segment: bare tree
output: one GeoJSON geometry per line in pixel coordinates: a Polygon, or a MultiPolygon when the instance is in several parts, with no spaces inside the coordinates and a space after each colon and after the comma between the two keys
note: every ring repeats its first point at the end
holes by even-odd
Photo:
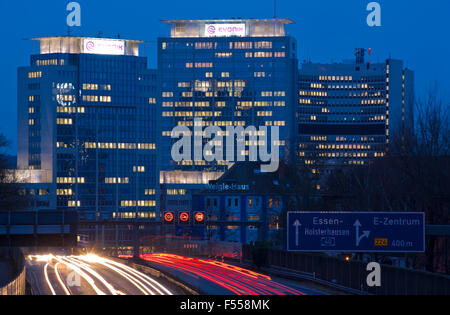
{"type": "MultiPolygon", "coordinates": [[[[450,133],[450,123],[449,118],[450,104],[440,98],[436,88],[428,94],[427,99],[417,101],[414,130],[405,126],[392,136],[388,156],[376,159],[367,165],[360,167],[341,166],[336,168],[328,178],[324,200],[327,209],[336,209],[340,207],[346,211],[396,211],[425,212],[427,224],[440,225],[450,225],[450,149],[449,145],[450,133]]],[[[425,266],[428,271],[450,273],[450,256],[443,257],[444,252],[450,253],[450,242],[443,242],[441,237],[427,237],[427,250],[425,260],[425,266]]]]}
{"type": "Polygon", "coordinates": [[[31,197],[26,195],[22,186],[18,181],[13,170],[8,170],[8,157],[6,153],[6,149],[10,144],[4,135],[0,134],[0,211],[17,210],[22,210],[27,208],[32,201],[31,197]]]}

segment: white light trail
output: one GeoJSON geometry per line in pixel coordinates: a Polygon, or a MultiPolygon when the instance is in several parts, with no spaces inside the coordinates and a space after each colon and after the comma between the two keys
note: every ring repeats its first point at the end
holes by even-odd
{"type": "Polygon", "coordinates": [[[72,295],[67,285],[63,280],[60,266],[64,265],[78,274],[90,285],[97,295],[107,295],[104,291],[97,286],[96,281],[98,281],[102,284],[101,288],[105,287],[110,294],[115,295],[126,295],[123,291],[118,290],[94,269],[96,269],[95,264],[101,265],[115,273],[138,289],[143,295],[172,295],[171,291],[157,281],[131,267],[113,260],[105,258],[92,254],[80,256],[56,256],[50,254],[44,255],[28,256],[29,260],[46,263],[44,270],[45,279],[52,294],[56,296],[56,292],[50,280],[48,270],[49,266],[54,264],[54,271],[59,285],[66,295],[72,295]]]}
{"type": "Polygon", "coordinates": [[[58,280],[58,281],[66,294],[67,295],[71,295],[70,291],[68,289],[62,280],[58,271],[58,267],[60,264],[61,263],[57,263],[54,267],[55,273],[58,280]]]}
{"type": "Polygon", "coordinates": [[[47,284],[49,287],[53,295],[56,295],[56,293],[52,285],[51,284],[51,283],[48,276],[48,271],[49,263],[47,263],[44,268],[44,274],[47,284]]]}

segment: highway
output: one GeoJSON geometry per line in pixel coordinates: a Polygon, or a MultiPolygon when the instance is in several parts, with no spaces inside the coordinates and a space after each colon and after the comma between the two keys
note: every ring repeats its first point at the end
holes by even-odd
{"type": "Polygon", "coordinates": [[[152,278],[128,266],[110,259],[91,254],[79,256],[63,256],[48,254],[50,255],[32,255],[27,258],[27,278],[31,285],[35,294],[40,295],[173,295],[173,290],[168,285],[152,278]]]}
{"type": "Polygon", "coordinates": [[[293,282],[280,279],[274,279],[269,276],[232,265],[212,260],[187,257],[169,254],[150,254],[146,255],[140,255],[142,259],[148,262],[151,266],[164,272],[175,276],[195,289],[197,289],[204,294],[223,295],[233,294],[238,295],[321,295],[325,293],[297,284],[293,282]]]}

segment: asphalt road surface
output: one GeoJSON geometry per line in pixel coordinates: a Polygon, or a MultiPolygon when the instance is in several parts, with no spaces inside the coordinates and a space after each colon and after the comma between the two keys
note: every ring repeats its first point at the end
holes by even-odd
{"type": "Polygon", "coordinates": [[[101,257],[95,255],[75,256],[39,255],[41,256],[29,256],[27,262],[27,278],[32,287],[35,294],[40,295],[171,295],[176,293],[169,285],[142,273],[128,266],[110,259],[101,257]]]}

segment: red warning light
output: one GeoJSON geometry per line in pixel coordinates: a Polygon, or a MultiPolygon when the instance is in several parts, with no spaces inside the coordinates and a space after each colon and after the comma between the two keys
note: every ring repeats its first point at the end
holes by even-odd
{"type": "Polygon", "coordinates": [[[198,223],[203,223],[205,220],[205,214],[202,212],[199,212],[195,213],[195,221],[198,223]]]}
{"type": "Polygon", "coordinates": [[[169,223],[174,221],[174,213],[172,212],[166,212],[164,216],[164,220],[169,223]]]}
{"type": "Polygon", "coordinates": [[[179,214],[179,218],[181,222],[188,222],[190,217],[189,213],[187,212],[182,212],[179,214]]]}

